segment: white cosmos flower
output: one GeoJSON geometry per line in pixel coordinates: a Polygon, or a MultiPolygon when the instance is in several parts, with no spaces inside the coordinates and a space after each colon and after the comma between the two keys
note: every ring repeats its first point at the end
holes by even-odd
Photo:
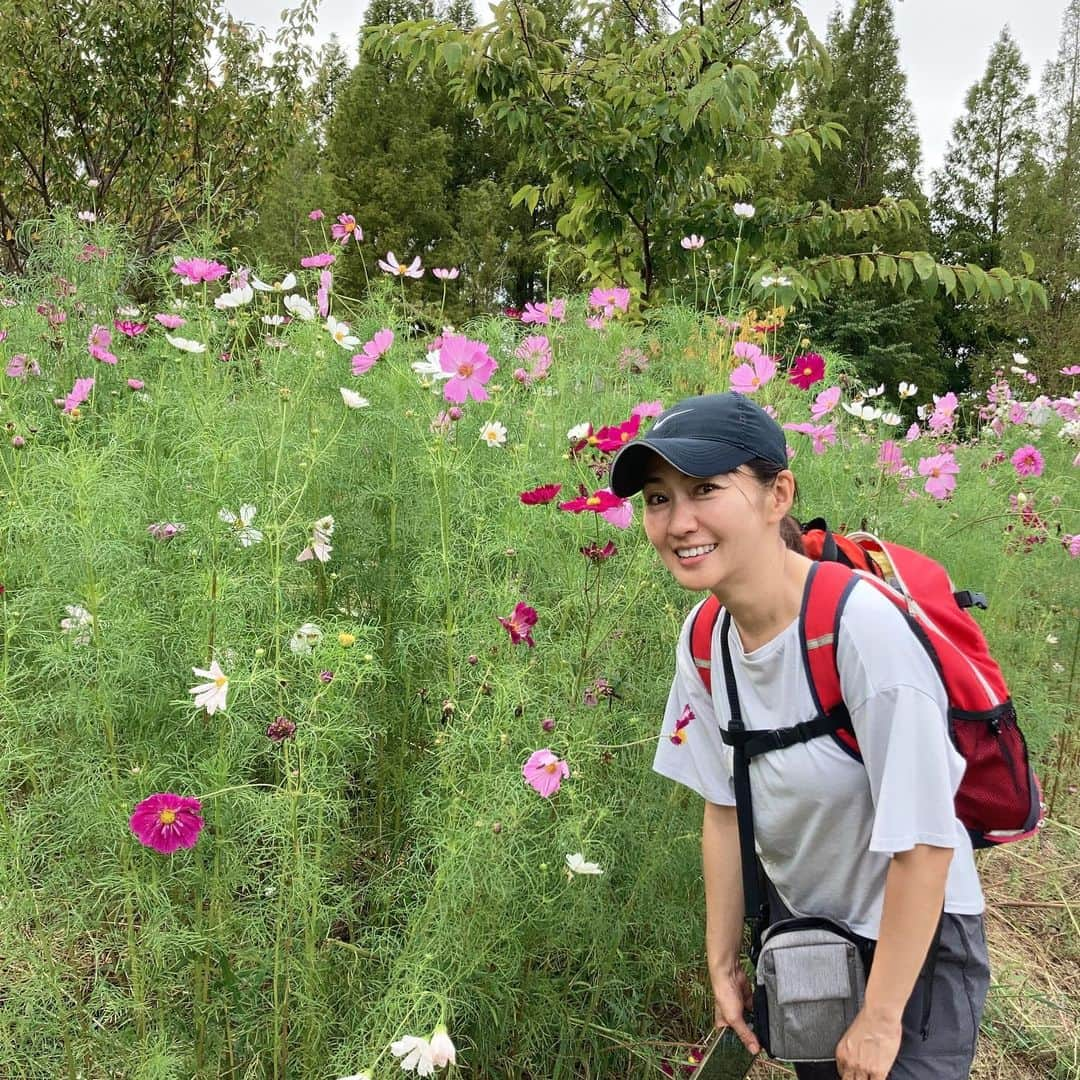
{"type": "Polygon", "coordinates": [[[426,353],[426,360],[413,362],[410,366],[415,373],[426,379],[450,379],[454,373],[443,370],[440,363],[438,349],[426,353]]]}
{"type": "Polygon", "coordinates": [[[298,555],[296,561],[301,562],[315,559],[322,563],[329,562],[333,550],[330,541],[333,534],[335,522],[333,516],[327,515],[314,523],[311,544],[298,555]]]}
{"type": "Polygon", "coordinates": [[[71,638],[73,645],[86,645],[90,644],[94,623],[94,617],[84,608],[80,605],[64,605],[68,618],[60,620],[60,626],[65,635],[71,638]]]}
{"type": "Polygon", "coordinates": [[[345,1077],[338,1078],[340,1080],[371,1080],[370,1074],[366,1072],[355,1074],[345,1077]]]}
{"type": "Polygon", "coordinates": [[[304,297],[298,294],[290,294],[284,297],[283,302],[286,309],[293,315],[303,321],[312,321],[315,317],[315,310],[312,304],[304,297]]]}
{"type": "Polygon", "coordinates": [[[378,267],[386,273],[401,277],[407,277],[418,279],[423,276],[424,271],[421,265],[421,260],[418,255],[407,265],[398,262],[394,252],[389,251],[385,259],[377,260],[378,267]]]}
{"type": "Polygon", "coordinates": [[[881,422],[889,426],[898,426],[902,421],[902,417],[898,414],[894,412],[884,412],[881,416],[881,422]]]}
{"type": "Polygon", "coordinates": [[[253,287],[249,284],[244,284],[240,288],[234,289],[215,298],[214,305],[217,310],[229,310],[238,308],[251,302],[254,296],[253,287]]]}
{"type": "Polygon", "coordinates": [[[242,504],[238,515],[225,508],[221,509],[218,514],[220,520],[233,526],[236,531],[238,540],[242,547],[247,547],[259,542],[263,539],[263,533],[251,524],[258,510],[253,504],[242,504]]]}
{"type": "Polygon", "coordinates": [[[284,316],[276,314],[272,315],[263,315],[260,320],[266,325],[276,327],[284,324],[286,320],[284,316]]]}
{"type": "Polygon", "coordinates": [[[582,853],[567,854],[565,857],[567,867],[572,875],[599,875],[603,873],[602,868],[596,863],[586,861],[582,853]]]}
{"type": "Polygon", "coordinates": [[[913,383],[909,383],[905,381],[900,381],[898,388],[899,396],[903,399],[912,397],[918,392],[918,386],[913,383]]]}
{"type": "Polygon", "coordinates": [[[117,308],[117,314],[120,319],[137,319],[140,315],[140,309],[135,306],[125,305],[117,308]]]}
{"type": "Polygon", "coordinates": [[[735,203],[732,208],[733,214],[737,217],[746,220],[753,218],[756,212],[755,208],[752,204],[746,203],[735,203]]]}
{"type": "Polygon", "coordinates": [[[572,442],[579,442],[588,436],[591,425],[587,422],[575,426],[567,432],[567,439],[572,442]]]}
{"type": "Polygon", "coordinates": [[[420,1076],[429,1076],[433,1074],[435,1068],[431,1046],[428,1041],[417,1036],[408,1035],[392,1043],[390,1049],[395,1056],[401,1059],[400,1065],[403,1071],[414,1071],[420,1076]]]}
{"type": "Polygon", "coordinates": [[[1053,645],[1057,645],[1059,643],[1059,639],[1057,635],[1052,633],[1047,635],[1046,639],[1046,643],[1053,645]]]}
{"type": "Polygon", "coordinates": [[[370,401],[353,391],[344,387],[339,388],[344,404],[351,409],[358,409],[370,406],[370,401]]]}
{"type": "Polygon", "coordinates": [[[506,444],[507,438],[507,429],[503,424],[497,421],[492,421],[482,426],[479,438],[490,447],[500,447],[506,444]]]}
{"type": "Polygon", "coordinates": [[[851,415],[857,418],[868,422],[876,420],[880,418],[882,414],[881,410],[865,404],[858,400],[850,403],[842,403],[842,408],[851,415]]]}
{"type": "Polygon", "coordinates": [[[308,622],[301,625],[292,635],[289,641],[290,651],[295,655],[310,655],[321,642],[323,637],[323,631],[315,624],[308,622]]]}
{"type": "Polygon", "coordinates": [[[352,348],[360,344],[359,338],[350,334],[348,325],[330,316],[326,318],[325,328],[337,343],[344,348],[352,348]]]}
{"type": "Polygon", "coordinates": [[[865,397],[870,398],[874,398],[883,395],[885,391],[885,387],[883,383],[875,387],[865,391],[865,397]]]}
{"type": "Polygon", "coordinates": [[[705,242],[702,236],[695,234],[691,234],[683,237],[680,241],[681,247],[685,250],[692,251],[701,249],[705,242]]]}
{"type": "Polygon", "coordinates": [[[186,352],[196,354],[200,354],[206,352],[206,345],[200,342],[193,340],[166,334],[165,337],[167,342],[174,347],[186,352]]]}
{"type": "Polygon", "coordinates": [[[446,1026],[440,1023],[434,1030],[429,1042],[433,1063],[436,1067],[444,1067],[450,1064],[456,1064],[456,1048],[448,1033],[446,1026]]]}
{"type": "Polygon", "coordinates": [[[209,717],[218,711],[225,711],[229,680],[215,660],[212,660],[209,670],[193,668],[194,674],[210,681],[191,687],[188,692],[194,696],[194,705],[205,710],[209,717]]]}
{"type": "Polygon", "coordinates": [[[1012,355],[1013,363],[1022,367],[1026,366],[1029,363],[1029,359],[1021,353],[1017,352],[1012,355]]]}
{"type": "Polygon", "coordinates": [[[281,281],[268,284],[255,277],[252,280],[252,286],[255,290],[265,292],[288,292],[295,288],[297,284],[297,276],[293,273],[289,273],[281,281]]]}
{"type": "Polygon", "coordinates": [[[80,211],[77,216],[79,220],[88,223],[95,223],[97,219],[96,213],[92,211],[80,211]]]}

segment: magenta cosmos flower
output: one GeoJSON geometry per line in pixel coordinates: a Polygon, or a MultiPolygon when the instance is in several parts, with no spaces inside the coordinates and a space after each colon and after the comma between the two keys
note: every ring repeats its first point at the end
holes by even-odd
{"type": "Polygon", "coordinates": [[[176,259],[172,268],[173,272],[180,275],[182,285],[190,285],[212,282],[217,280],[229,273],[228,267],[213,260],[195,258],[186,260],[176,259]]]}
{"type": "Polygon", "coordinates": [[[1018,477],[1038,477],[1042,475],[1045,465],[1044,458],[1035,446],[1028,444],[1018,448],[1011,457],[1011,462],[1018,477]]]}
{"type": "Polygon", "coordinates": [[[522,766],[522,774],[526,782],[543,797],[547,798],[558,791],[564,778],[569,777],[569,769],[565,761],[560,760],[549,748],[534,751],[522,766]]]}
{"type": "Polygon", "coordinates": [[[824,378],[825,365],[824,358],[819,354],[811,353],[796,357],[789,375],[789,382],[803,390],[808,390],[811,386],[824,378]]]}
{"type": "Polygon", "coordinates": [[[583,494],[575,499],[559,503],[559,509],[573,513],[580,513],[588,511],[600,514],[622,506],[623,500],[608,489],[601,489],[591,494],[583,494]]]}
{"type": "Polygon", "coordinates": [[[358,243],[362,242],[363,238],[362,228],[358,225],[354,216],[342,213],[338,215],[337,221],[331,228],[331,236],[343,246],[347,244],[351,237],[358,243]]]}
{"type": "Polygon", "coordinates": [[[140,843],[164,854],[171,854],[179,848],[193,848],[204,825],[199,800],[170,793],[155,793],[137,804],[130,818],[130,828],[140,843]]]}
{"type": "Polygon", "coordinates": [[[956,487],[955,477],[960,470],[953,454],[950,452],[934,456],[920,459],[917,469],[920,475],[927,477],[924,490],[934,498],[940,500],[947,498],[956,487]]]}
{"type": "Polygon", "coordinates": [[[519,493],[519,499],[523,505],[541,505],[549,503],[555,499],[561,490],[562,484],[547,484],[519,493]]]}
{"type": "Polygon", "coordinates": [[[443,391],[445,400],[460,404],[470,397],[477,401],[488,400],[488,395],[484,387],[498,367],[488,353],[486,343],[471,340],[462,335],[447,334],[443,336],[439,350],[439,363],[442,371],[450,374],[443,391]]]}
{"type": "Polygon", "coordinates": [[[498,621],[506,629],[510,636],[512,644],[526,643],[529,647],[534,647],[535,643],[532,637],[532,627],[538,622],[538,616],[536,610],[522,602],[518,602],[512,614],[508,617],[497,616],[498,621]]]}

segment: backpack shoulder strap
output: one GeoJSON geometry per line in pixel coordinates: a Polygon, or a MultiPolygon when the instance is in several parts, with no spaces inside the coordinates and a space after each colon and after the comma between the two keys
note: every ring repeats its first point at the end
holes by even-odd
{"type": "MultiPolygon", "coordinates": [[[[843,609],[859,575],[838,562],[821,562],[813,565],[806,585],[800,617],[800,642],[804,667],[817,714],[825,717],[844,707],[837,663],[837,648],[840,623],[843,609]]],[[[847,724],[833,733],[833,738],[850,755],[861,761],[857,740],[847,724]]]]}
{"type": "Polygon", "coordinates": [[[720,600],[711,593],[708,598],[700,605],[694,617],[690,633],[690,643],[693,660],[707,692],[711,695],[712,689],[711,666],[711,651],[713,634],[721,609],[720,600]]]}

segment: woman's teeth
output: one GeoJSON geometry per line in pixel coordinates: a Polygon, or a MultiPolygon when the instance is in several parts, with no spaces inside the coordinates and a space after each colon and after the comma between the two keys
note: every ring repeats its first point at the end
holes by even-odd
{"type": "Polygon", "coordinates": [[[681,558],[689,558],[709,553],[715,549],[716,544],[680,549],[676,549],[677,556],[681,558]]]}

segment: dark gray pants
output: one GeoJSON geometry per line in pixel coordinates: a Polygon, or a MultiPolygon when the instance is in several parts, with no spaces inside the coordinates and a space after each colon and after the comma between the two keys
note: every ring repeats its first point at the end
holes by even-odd
{"type": "MultiPolygon", "coordinates": [[[[927,983],[925,972],[920,975],[905,1008],[902,1023],[902,1041],[897,1059],[889,1075],[889,1080],[968,1080],[975,1049],[975,1044],[989,983],[989,968],[983,916],[945,914],[933,977],[931,1009],[925,1042],[920,1033],[927,983]]],[[[796,1064],[798,1080],[837,1080],[839,1074],[834,1063],[796,1064]]]]}

